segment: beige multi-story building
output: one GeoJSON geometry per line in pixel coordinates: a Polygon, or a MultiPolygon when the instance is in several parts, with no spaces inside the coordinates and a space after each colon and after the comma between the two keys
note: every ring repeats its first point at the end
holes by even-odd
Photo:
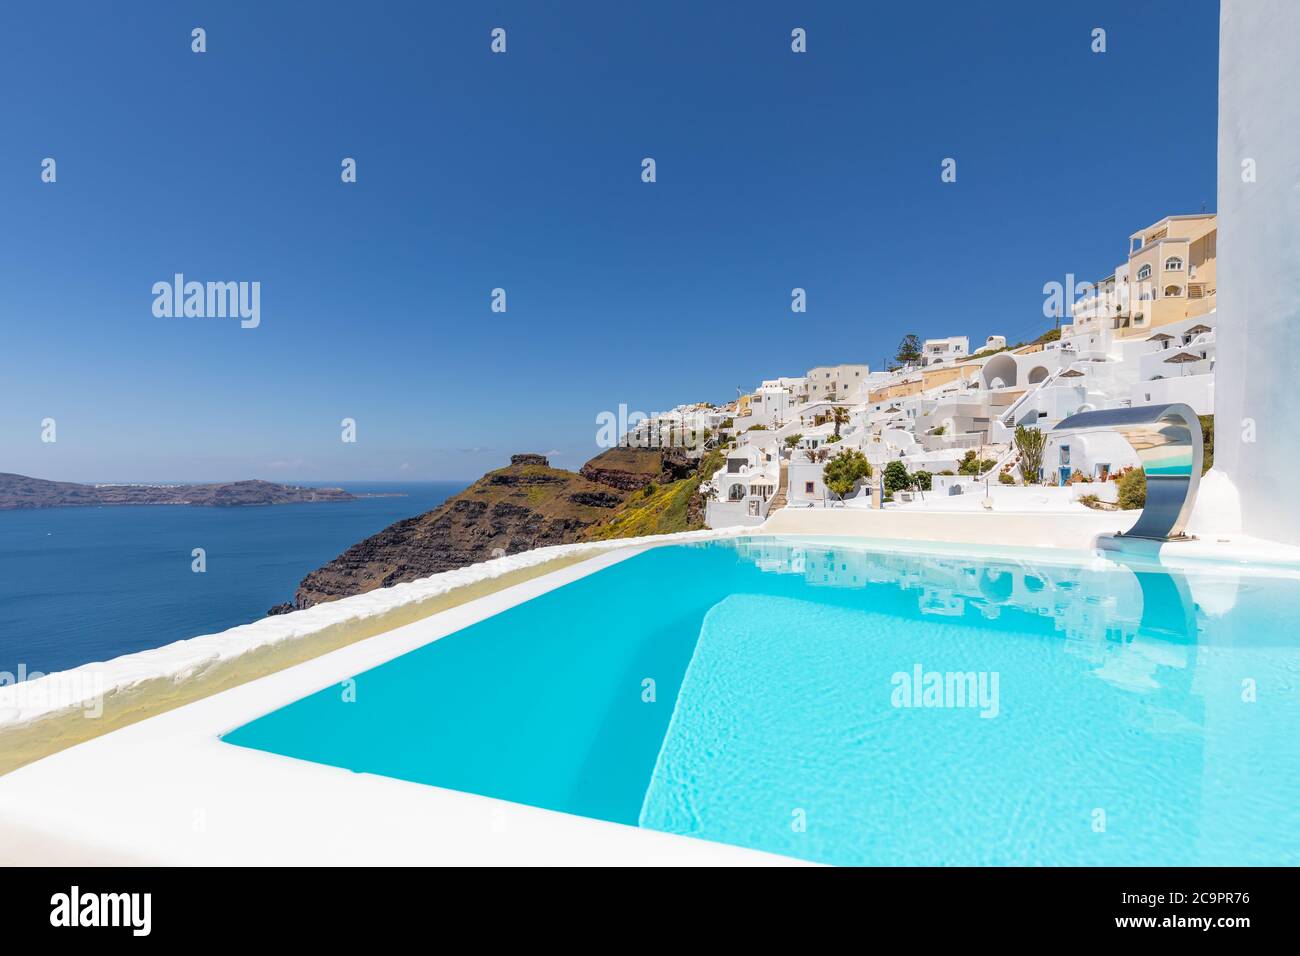
{"type": "Polygon", "coordinates": [[[864,364],[848,364],[835,366],[816,367],[805,373],[807,401],[830,400],[847,400],[870,375],[869,365],[864,364]]]}
{"type": "Polygon", "coordinates": [[[1215,309],[1217,241],[1217,215],[1204,214],[1169,216],[1130,235],[1129,257],[1113,273],[1096,283],[1094,290],[1072,305],[1073,324],[1062,328],[1063,337],[1110,328],[1119,337],[1148,334],[1151,329],[1203,315],[1215,309]]]}

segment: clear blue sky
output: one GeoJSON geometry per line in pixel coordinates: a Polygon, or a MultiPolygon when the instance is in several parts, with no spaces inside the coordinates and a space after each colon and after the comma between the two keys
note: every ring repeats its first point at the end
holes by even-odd
{"type": "Polygon", "coordinates": [[[5,4],[0,27],[0,470],[68,480],[472,479],[517,451],[556,452],[555,463],[574,468],[595,453],[596,414],[623,404],[648,412],[695,400],[726,401],[761,379],[838,361],[881,364],[903,334],[1031,337],[1043,329],[1041,286],[1070,272],[1099,279],[1125,256],[1128,233],[1166,214],[1214,210],[1218,7],[1214,1],[962,3],[161,3],[5,4]],[[233,320],[153,317],[151,286],[179,271],[191,279],[261,281],[261,327],[245,331],[233,320]],[[342,157],[357,158],[359,183],[340,183],[342,157]],[[790,52],[791,28],[807,28],[809,53],[790,52]],[[508,53],[489,53],[489,31],[507,29],[508,53]],[[790,313],[792,287],[808,289],[808,313],[790,313]],[[490,289],[507,289],[508,313],[489,311],[490,289]],[[357,444],[338,440],[344,416],[358,420],[357,444]],[[958,159],[958,182],[940,183],[942,158],[958,159]],[[192,27],[207,29],[208,53],[190,52],[192,27]],[[1092,27],[1107,29],[1107,53],[1090,52],[1092,27]],[[657,159],[658,183],[640,182],[644,156],[657,159]],[[45,156],[57,159],[57,184],[39,181],[45,156]],[[39,441],[43,418],[57,420],[57,444],[39,441]]]}

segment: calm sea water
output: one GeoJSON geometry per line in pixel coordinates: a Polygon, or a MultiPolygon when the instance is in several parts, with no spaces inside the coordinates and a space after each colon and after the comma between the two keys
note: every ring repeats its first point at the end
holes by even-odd
{"type": "Polygon", "coordinates": [[[51,672],[146,649],[256,620],[274,605],[292,599],[300,579],[350,546],[398,520],[428,511],[465,486],[462,482],[346,484],[351,493],[401,493],[399,497],[364,498],[356,501],[242,508],[211,508],[176,506],[132,506],[0,511],[0,670],[16,675],[20,664],[30,671],[51,672]],[[191,571],[193,548],[206,549],[207,573],[191,571]]]}

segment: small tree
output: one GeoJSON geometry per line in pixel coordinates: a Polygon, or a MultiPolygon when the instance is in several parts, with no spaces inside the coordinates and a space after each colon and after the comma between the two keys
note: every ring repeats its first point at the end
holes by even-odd
{"type": "Polygon", "coordinates": [[[831,415],[834,426],[833,434],[838,439],[840,435],[841,424],[847,424],[849,420],[849,413],[847,409],[837,405],[832,407],[831,415]]]}
{"type": "Polygon", "coordinates": [[[892,460],[886,466],[883,473],[884,491],[891,493],[907,489],[911,484],[912,480],[903,462],[898,460],[892,460]]]}
{"type": "Polygon", "coordinates": [[[1046,440],[1045,433],[1036,428],[1030,428],[1022,425],[1017,427],[1013,440],[1020,457],[1021,474],[1024,484],[1036,483],[1041,470],[1046,440]]]}
{"type": "Polygon", "coordinates": [[[932,491],[932,475],[929,471],[920,470],[911,474],[912,479],[916,487],[923,491],[932,491]]]}
{"type": "Polygon", "coordinates": [[[828,489],[842,501],[846,495],[851,494],[862,480],[871,476],[872,469],[864,454],[854,449],[845,448],[837,455],[826,463],[823,473],[823,479],[828,489]]]}
{"type": "Polygon", "coordinates": [[[915,334],[907,334],[900,343],[896,356],[896,361],[903,365],[916,364],[922,357],[922,346],[919,337],[915,334]]]}
{"type": "Polygon", "coordinates": [[[785,437],[784,441],[787,448],[793,449],[803,437],[799,432],[785,437]]]}

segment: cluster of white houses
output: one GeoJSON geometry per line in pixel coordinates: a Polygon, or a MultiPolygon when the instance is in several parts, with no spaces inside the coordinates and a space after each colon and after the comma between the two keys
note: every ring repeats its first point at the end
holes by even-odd
{"type": "MultiPolygon", "coordinates": [[[[911,474],[922,470],[932,475],[931,495],[957,495],[987,489],[986,480],[1006,471],[1020,481],[1018,458],[1012,438],[1018,425],[1049,430],[1067,416],[1086,410],[1181,402],[1203,415],[1213,410],[1215,350],[1215,215],[1170,216],[1130,236],[1129,258],[1108,276],[1089,286],[1055,340],[1008,348],[1003,336],[991,336],[972,353],[965,336],[924,340],[919,361],[891,371],[872,371],[867,364],[820,366],[798,375],[773,378],[725,406],[687,405],[644,422],[628,436],[632,442],[676,443],[674,436],[710,436],[708,447],[721,440],[727,448],[726,461],[708,483],[707,523],[712,527],[760,524],[773,507],[867,506],[870,496],[865,486],[845,503],[827,490],[822,474],[828,455],[846,447],[862,451],[877,473],[891,461],[900,460],[911,474]],[[961,462],[972,450],[983,467],[962,475],[961,462]]],[[[1106,479],[1139,463],[1131,448],[1115,433],[1049,435],[1040,473],[1029,477],[1032,483],[1066,486],[1107,499],[1106,479]]]]}

